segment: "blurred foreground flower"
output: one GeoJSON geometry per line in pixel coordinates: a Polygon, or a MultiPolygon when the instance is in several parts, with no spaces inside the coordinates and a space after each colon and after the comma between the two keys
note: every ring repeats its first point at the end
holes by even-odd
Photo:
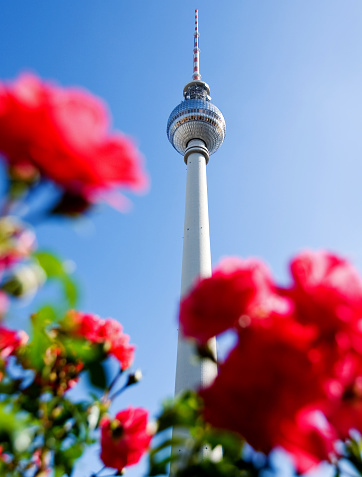
{"type": "Polygon", "coordinates": [[[26,344],[28,340],[28,335],[24,331],[20,330],[21,331],[10,330],[2,326],[0,328],[0,358],[5,359],[10,355],[14,353],[19,347],[26,344]]]}
{"type": "Polygon", "coordinates": [[[8,216],[0,218],[0,271],[3,271],[19,261],[29,256],[31,252],[35,250],[36,239],[33,231],[15,217],[8,216]]]}
{"type": "Polygon", "coordinates": [[[113,420],[108,417],[104,417],[101,422],[101,458],[104,464],[108,467],[114,468],[120,471],[125,467],[135,464],[139,461],[148,448],[152,437],[148,431],[148,412],[141,408],[133,408],[131,407],[126,410],[119,412],[113,420]]]}
{"type": "Polygon", "coordinates": [[[8,357],[11,355],[15,355],[18,349],[26,344],[28,340],[28,336],[25,332],[21,330],[19,331],[11,330],[0,325],[0,382],[4,375],[6,364],[7,366],[8,357]]]}
{"type": "Polygon", "coordinates": [[[344,259],[327,252],[305,252],[296,257],[291,263],[292,283],[288,288],[277,287],[263,262],[256,260],[226,259],[213,273],[212,277],[199,281],[180,305],[180,326],[186,336],[196,339],[200,345],[216,334],[233,328],[239,340],[220,367],[218,376],[210,387],[199,391],[204,403],[204,418],[215,427],[238,432],[257,450],[268,453],[278,445],[289,451],[299,472],[304,472],[335,454],[334,444],[337,439],[347,439],[352,428],[362,433],[362,280],[355,269],[344,259]]]}
{"type": "Polygon", "coordinates": [[[103,102],[84,90],[73,88],[64,88],[48,82],[43,82],[33,74],[25,73],[12,83],[0,83],[0,152],[8,163],[10,175],[18,181],[31,183],[43,176],[53,181],[63,189],[64,194],[56,209],[58,213],[80,212],[90,203],[119,187],[125,187],[137,191],[143,191],[148,181],[146,175],[142,168],[142,158],[132,142],[119,132],[109,132],[110,121],[107,110],[103,102]]]}

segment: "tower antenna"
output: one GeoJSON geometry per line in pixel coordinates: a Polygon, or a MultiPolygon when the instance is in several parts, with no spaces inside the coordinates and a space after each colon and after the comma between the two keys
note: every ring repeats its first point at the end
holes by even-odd
{"type": "Polygon", "coordinates": [[[194,48],[193,52],[194,54],[193,71],[193,75],[192,79],[195,80],[201,80],[201,76],[199,70],[199,54],[200,50],[198,44],[199,46],[199,42],[198,21],[198,11],[196,8],[195,13],[195,21],[194,42],[194,48]]]}

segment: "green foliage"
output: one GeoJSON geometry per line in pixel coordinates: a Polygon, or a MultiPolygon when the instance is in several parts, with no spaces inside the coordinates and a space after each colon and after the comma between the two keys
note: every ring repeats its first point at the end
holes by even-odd
{"type": "Polygon", "coordinates": [[[46,351],[51,344],[51,340],[47,332],[47,326],[57,319],[54,309],[49,306],[44,307],[31,317],[31,342],[28,348],[27,356],[32,367],[37,370],[42,370],[44,363],[44,356],[46,351]]]}
{"type": "MultiPolygon", "coordinates": [[[[362,475],[362,439],[357,439],[351,438],[346,441],[344,448],[344,453],[343,457],[348,460],[351,465],[355,468],[356,472],[360,475],[362,475]]],[[[337,471],[336,476],[340,472],[340,468],[337,464],[337,471]]]]}
{"type": "Polygon", "coordinates": [[[171,474],[176,477],[229,477],[256,476],[260,471],[252,462],[244,461],[242,457],[243,443],[239,436],[211,428],[202,418],[202,401],[196,392],[187,391],[176,398],[165,403],[157,421],[157,431],[154,441],[158,443],[152,448],[149,454],[148,476],[167,475],[170,471],[171,464],[171,474]],[[173,430],[172,438],[170,438],[171,427],[173,430]]]}
{"type": "Polygon", "coordinates": [[[101,362],[94,361],[88,365],[89,375],[91,384],[98,388],[102,389],[106,388],[106,377],[104,368],[101,362]]]}
{"type": "MultiPolygon", "coordinates": [[[[6,457],[2,460],[0,451],[0,475],[6,477],[35,475],[44,477],[51,458],[54,476],[71,476],[77,459],[82,455],[86,447],[95,442],[95,432],[99,427],[100,421],[107,411],[110,404],[108,397],[110,390],[107,386],[103,363],[107,356],[100,344],[90,342],[84,338],[72,336],[71,330],[52,307],[46,306],[31,317],[31,338],[28,344],[20,346],[16,352],[19,378],[12,378],[4,362],[0,360],[0,364],[3,368],[3,375],[0,381],[0,446],[6,457]],[[77,380],[81,372],[89,373],[92,384],[103,391],[104,395],[102,399],[91,393],[86,401],[75,403],[69,398],[67,392],[77,380]],[[34,454],[38,455],[39,462],[35,465],[32,459],[34,454]],[[38,473],[34,474],[35,467],[38,473]]],[[[128,375],[125,382],[134,381],[133,375],[128,375]]],[[[121,368],[117,376],[122,377],[121,368]]],[[[116,385],[117,377],[111,385],[116,385]]]]}
{"type": "MultiPolygon", "coordinates": [[[[36,240],[34,229],[14,216],[17,212],[34,223],[53,215],[80,216],[93,205],[80,191],[63,190],[56,205],[31,200],[43,186],[45,178],[35,164],[33,154],[28,154],[29,161],[7,161],[6,191],[1,200],[0,225],[0,254],[2,269],[0,284],[1,297],[0,310],[0,319],[4,320],[10,301],[24,296],[33,297],[48,280],[48,297],[56,289],[56,297],[31,316],[28,344],[26,333],[13,330],[1,325],[0,340],[0,477],[61,477],[72,476],[76,462],[88,446],[94,443],[102,418],[107,412],[113,398],[140,379],[138,374],[127,374],[120,366],[116,378],[107,386],[104,361],[111,352],[112,336],[91,336],[77,328],[76,317],[68,310],[76,308],[79,298],[79,290],[66,263],[54,254],[46,251],[34,251],[36,240]],[[89,376],[90,383],[97,388],[97,395],[90,392],[84,402],[73,402],[68,391],[76,384],[82,374],[89,376]],[[121,377],[125,379],[125,384],[115,392],[121,377]]],[[[122,338],[120,326],[118,335],[112,330],[115,339],[122,338]]],[[[35,118],[43,124],[46,114],[35,118]]],[[[19,152],[18,145],[14,142],[15,149],[19,152]]],[[[93,330],[94,321],[88,327],[93,330]]]]}
{"type": "Polygon", "coordinates": [[[34,432],[34,428],[36,421],[31,415],[18,414],[15,409],[9,405],[0,404],[0,441],[7,443],[9,449],[16,454],[23,452],[27,449],[32,439],[34,432]]]}
{"type": "Polygon", "coordinates": [[[158,418],[158,433],[173,426],[179,427],[192,428],[197,421],[201,419],[200,414],[202,404],[201,400],[197,394],[190,391],[184,393],[178,398],[173,401],[173,399],[165,403],[163,411],[158,418]]]}
{"type": "Polygon", "coordinates": [[[33,256],[44,271],[48,279],[58,282],[60,285],[65,299],[61,304],[67,308],[74,308],[77,304],[79,297],[79,291],[75,282],[67,271],[63,261],[62,261],[55,255],[49,252],[42,251],[38,251],[33,254],[33,256]]]}

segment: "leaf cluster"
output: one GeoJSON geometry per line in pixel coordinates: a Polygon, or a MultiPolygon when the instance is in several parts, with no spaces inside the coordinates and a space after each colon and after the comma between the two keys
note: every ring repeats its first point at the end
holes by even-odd
{"type": "Polygon", "coordinates": [[[166,402],[157,420],[157,429],[154,446],[149,453],[149,462],[148,477],[169,474],[176,477],[256,477],[265,469],[266,465],[258,466],[251,460],[246,460],[243,456],[244,441],[238,435],[215,429],[205,422],[202,415],[202,401],[198,394],[192,391],[187,391],[174,399],[166,402]]]}

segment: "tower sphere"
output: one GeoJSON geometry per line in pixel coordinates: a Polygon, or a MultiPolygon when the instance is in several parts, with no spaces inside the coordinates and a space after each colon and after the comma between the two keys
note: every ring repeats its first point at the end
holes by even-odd
{"type": "Polygon", "coordinates": [[[205,82],[198,80],[194,80],[186,85],[183,92],[185,99],[171,113],[167,125],[167,135],[169,140],[173,146],[180,154],[184,155],[189,142],[194,139],[199,139],[203,141],[208,149],[209,155],[213,154],[220,146],[224,139],[226,131],[226,126],[224,118],[221,112],[216,106],[211,103],[210,92],[209,86],[205,82]]]}

